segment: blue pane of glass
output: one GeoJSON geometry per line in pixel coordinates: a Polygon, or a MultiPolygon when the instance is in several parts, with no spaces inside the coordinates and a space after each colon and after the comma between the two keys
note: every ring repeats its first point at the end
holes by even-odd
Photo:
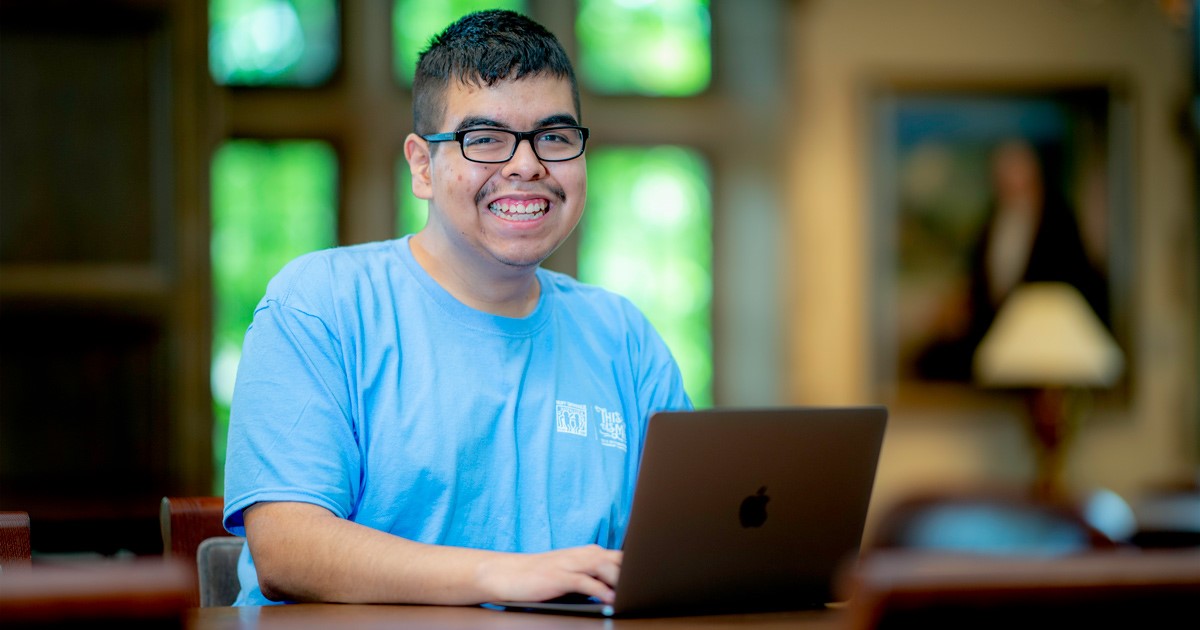
{"type": "Polygon", "coordinates": [[[473,11],[489,9],[506,9],[524,13],[526,0],[443,0],[439,1],[421,0],[394,0],[392,24],[393,38],[393,68],[396,78],[404,85],[411,85],[418,56],[428,46],[430,39],[460,17],[473,11]]]}
{"type": "Polygon", "coordinates": [[[327,81],[338,64],[340,44],[339,0],[209,0],[210,31],[209,36],[210,73],[218,84],[236,86],[315,86],[327,81]]]}
{"type": "Polygon", "coordinates": [[[613,148],[588,151],[589,198],[580,233],[578,272],[580,280],[604,286],[630,298],[645,313],[668,344],[681,367],[688,392],[697,406],[712,405],[711,295],[712,280],[711,198],[707,163],[697,152],[673,145],[648,148],[613,148]]]}
{"type": "Polygon", "coordinates": [[[215,408],[214,453],[218,481],[215,489],[219,492],[232,388],[245,332],[250,323],[255,306],[262,297],[268,280],[288,261],[301,254],[336,244],[337,188],[337,157],[328,143],[313,141],[267,142],[240,140],[227,142],[216,152],[212,165],[212,223],[211,256],[214,308],[212,387],[215,408]]]}
{"type": "Polygon", "coordinates": [[[637,94],[651,96],[689,96],[702,92],[709,85],[711,74],[711,30],[708,0],[580,0],[576,29],[580,51],[579,58],[581,81],[596,92],[615,94],[637,94]]]}

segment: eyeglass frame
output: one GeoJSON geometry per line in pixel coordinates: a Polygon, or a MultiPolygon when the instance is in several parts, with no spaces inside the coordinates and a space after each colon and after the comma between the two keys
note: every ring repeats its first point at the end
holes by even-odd
{"type": "Polygon", "coordinates": [[[523,132],[500,128],[490,127],[477,127],[449,132],[425,135],[419,137],[431,143],[455,141],[459,143],[461,153],[464,159],[477,163],[490,164],[501,164],[509,161],[514,157],[519,144],[527,139],[534,154],[541,162],[564,162],[576,159],[583,155],[590,133],[589,128],[575,125],[554,125],[523,132]],[[504,132],[512,135],[516,138],[509,156],[502,160],[481,160],[466,156],[465,146],[462,141],[466,134],[480,131],[504,132]],[[568,130],[578,130],[581,136],[581,147],[579,153],[569,158],[552,159],[544,158],[538,153],[534,139],[536,135],[547,131],[568,130]]]}

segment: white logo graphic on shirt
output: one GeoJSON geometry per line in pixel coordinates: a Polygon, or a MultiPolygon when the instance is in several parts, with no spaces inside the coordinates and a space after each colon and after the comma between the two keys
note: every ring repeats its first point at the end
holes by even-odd
{"type": "Polygon", "coordinates": [[[588,414],[586,405],[577,404],[563,401],[556,401],[556,428],[558,432],[572,434],[586,437],[588,433],[588,414]]]}
{"type": "Polygon", "coordinates": [[[600,415],[599,430],[601,445],[627,450],[627,445],[626,425],[620,411],[610,411],[596,405],[595,410],[600,415]]]}

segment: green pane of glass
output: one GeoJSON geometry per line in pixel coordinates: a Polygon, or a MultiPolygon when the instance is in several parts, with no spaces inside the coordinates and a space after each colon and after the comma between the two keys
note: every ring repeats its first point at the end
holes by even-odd
{"type": "Polygon", "coordinates": [[[711,321],[712,265],[711,202],[708,167],[703,158],[693,150],[671,145],[648,148],[617,148],[588,150],[589,200],[580,231],[578,273],[580,280],[603,286],[630,298],[647,316],[666,341],[680,365],[688,391],[697,407],[712,405],[712,366],[711,321]]]}
{"type": "Polygon", "coordinates": [[[227,142],[217,151],[212,164],[212,219],[211,258],[214,305],[213,358],[211,382],[215,408],[214,453],[217,477],[215,490],[220,491],[229,408],[244,335],[251,321],[255,307],[263,295],[268,281],[286,262],[303,253],[332,246],[336,243],[337,187],[337,157],[328,143],[313,141],[266,142],[239,140],[227,142]]]}
{"type": "Polygon", "coordinates": [[[610,94],[635,94],[651,96],[686,96],[698,94],[707,88],[711,75],[711,30],[708,0],[580,0],[576,28],[580,52],[579,63],[582,82],[594,91],[610,94]]]}
{"type": "Polygon", "coordinates": [[[428,45],[432,37],[439,33],[458,18],[473,11],[489,9],[506,9],[524,13],[526,0],[393,0],[392,30],[393,34],[393,63],[395,76],[405,86],[411,85],[418,56],[428,45]]]}
{"type": "Polygon", "coordinates": [[[217,84],[236,86],[314,86],[325,82],[331,76],[339,61],[340,37],[339,0],[209,0],[209,49],[210,71],[217,84]]]}
{"type": "Polygon", "coordinates": [[[411,189],[411,173],[406,160],[401,156],[396,165],[396,181],[397,237],[418,232],[425,225],[428,214],[428,201],[413,196],[411,189]]]}

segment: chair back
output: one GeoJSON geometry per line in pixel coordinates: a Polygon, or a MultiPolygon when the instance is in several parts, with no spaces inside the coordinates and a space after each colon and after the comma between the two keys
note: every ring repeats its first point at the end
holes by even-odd
{"type": "Polygon", "coordinates": [[[231,606],[235,601],[240,589],[237,569],[239,558],[244,546],[245,541],[244,537],[220,536],[206,539],[200,543],[197,553],[197,563],[199,583],[199,603],[201,607],[220,606],[231,606]]]}
{"type": "Polygon", "coordinates": [[[31,556],[30,519],[27,512],[19,511],[5,511],[0,513],[0,569],[7,570],[15,568],[27,568],[32,565],[31,556]]]}
{"type": "MultiPolygon", "coordinates": [[[[239,544],[245,539],[232,536],[223,527],[223,496],[194,496],[190,497],[164,497],[161,502],[160,519],[164,550],[164,556],[181,560],[190,564],[197,573],[199,589],[192,595],[192,606],[202,606],[202,595],[207,589],[211,592],[225,591],[211,584],[237,584],[236,567],[236,555],[231,566],[209,558],[203,568],[199,564],[199,554],[202,544],[207,540],[215,538],[226,538],[239,544]],[[208,569],[207,576],[203,569],[208,569]]],[[[212,605],[227,605],[224,599],[214,597],[212,605]]]]}

